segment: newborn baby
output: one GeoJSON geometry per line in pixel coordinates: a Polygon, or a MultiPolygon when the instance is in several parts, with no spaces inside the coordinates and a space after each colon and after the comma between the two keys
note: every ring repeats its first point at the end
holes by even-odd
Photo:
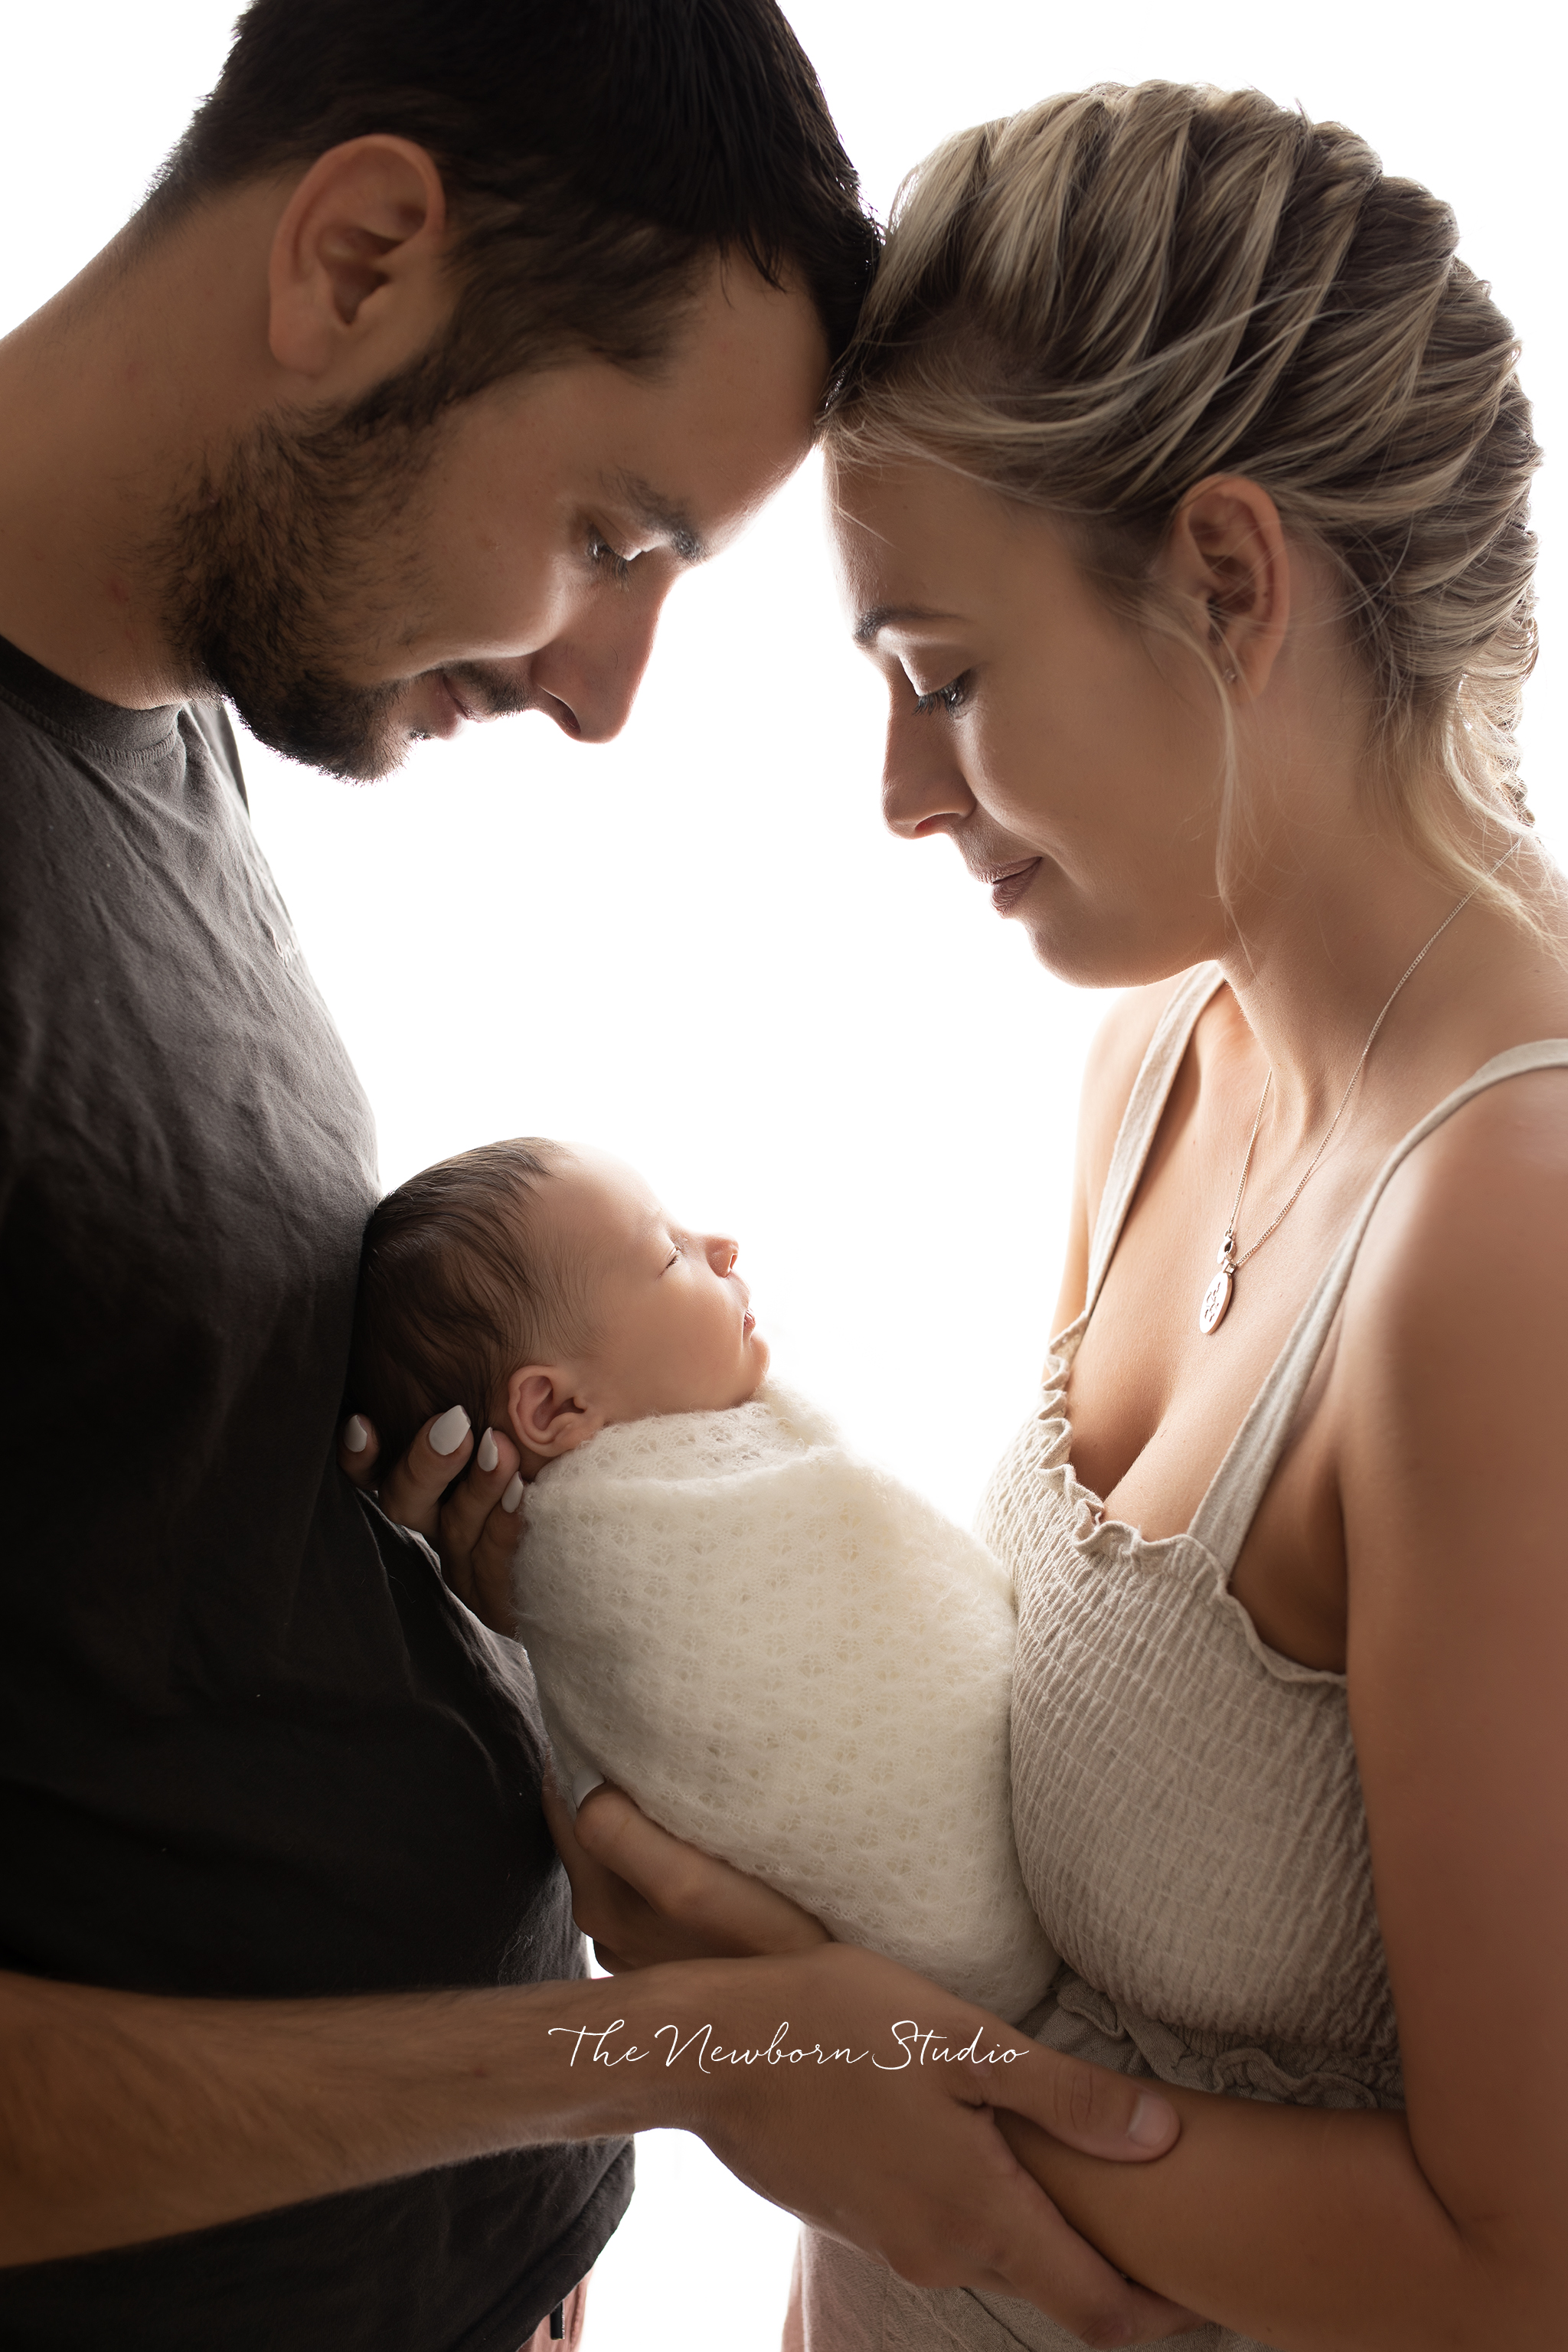
{"type": "Polygon", "coordinates": [[[911,1490],[848,1453],[825,1416],[773,1384],[732,1242],[674,1223],[633,1172],[595,1153],[532,1139],[488,1146],[426,1171],[380,1203],[367,1229],[347,1406],[369,1417],[392,1459],[436,1410],[460,1400],[474,1427],[510,1429],[531,1485],[515,1580],[516,1630],[531,1656],[561,1780],[577,1799],[606,1778],[671,1832],[765,1880],[816,1915],[837,1938],[871,1946],[1013,2021],[1041,1998],[1056,1966],[1023,1887],[1010,1830],[1008,1718],[1016,1608],[1006,1575],[988,1552],[911,1490]]]}

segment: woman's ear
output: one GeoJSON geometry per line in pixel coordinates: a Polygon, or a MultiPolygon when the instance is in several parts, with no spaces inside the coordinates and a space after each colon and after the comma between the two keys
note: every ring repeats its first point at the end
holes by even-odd
{"type": "Polygon", "coordinates": [[[512,1371],[507,1387],[507,1415],[511,1433],[526,1454],[550,1461],[574,1449],[605,1426],[605,1410],[578,1393],[563,1368],[528,1365],[512,1371]]]}
{"type": "Polygon", "coordinates": [[[296,185],[274,232],[268,271],[268,341],[273,357],[285,371],[310,379],[317,396],[349,398],[429,350],[450,310],[454,293],[442,268],[447,229],[445,194],[437,164],[424,149],[402,138],[377,134],[343,142],[321,155],[296,185]]]}
{"type": "Polygon", "coordinates": [[[1217,476],[1199,483],[1181,502],[1161,556],[1166,583],[1194,610],[1194,616],[1228,685],[1243,685],[1254,699],[1264,690],[1284,642],[1290,607],[1290,556],[1278,510],[1267,490],[1245,477],[1217,476]]]}

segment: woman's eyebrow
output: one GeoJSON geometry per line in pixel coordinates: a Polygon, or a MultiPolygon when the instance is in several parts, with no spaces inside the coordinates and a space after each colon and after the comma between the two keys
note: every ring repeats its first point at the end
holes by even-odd
{"type": "Polygon", "coordinates": [[[870,607],[858,617],[854,631],[854,641],[858,646],[868,646],[886,628],[913,623],[950,622],[957,619],[957,615],[917,605],[889,605],[870,607]]]}

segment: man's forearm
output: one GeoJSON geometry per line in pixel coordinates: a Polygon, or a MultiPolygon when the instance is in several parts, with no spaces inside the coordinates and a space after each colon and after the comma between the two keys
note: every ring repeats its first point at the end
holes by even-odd
{"type": "Polygon", "coordinates": [[[166,2000],[0,1974],[0,2264],[24,2263],[158,2238],[522,2145],[612,2135],[681,2118],[689,2079],[680,2069],[597,2065],[574,2036],[584,2027],[710,2015],[726,1970],[743,1964],[702,1962],[647,1971],[639,1978],[468,1991],[282,2002],[166,2000]]]}

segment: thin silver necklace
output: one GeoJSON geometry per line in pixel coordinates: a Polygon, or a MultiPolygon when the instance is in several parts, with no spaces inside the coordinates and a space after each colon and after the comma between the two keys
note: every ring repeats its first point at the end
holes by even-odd
{"type": "MultiPolygon", "coordinates": [[[[1378,1034],[1401,991],[1447,929],[1467,908],[1482,886],[1479,880],[1450,911],[1405,969],[1376,1018],[1338,1108],[1302,1176],[1273,1220],[1247,1249],[1237,1255],[1236,1229],[1246,1192],[1253,1155],[1272,1080],[1271,1067],[1267,1076],[1247,1148],[1235,1202],[1217,1254],[1218,1270],[1203,1295],[1198,1319],[1200,1333],[1211,1336],[1225,1319],[1231,1302],[1237,1275],[1273,1234],[1300,1197],[1322,1158],[1343,1115],[1378,1034]]],[[[1484,878],[1489,879],[1519,845],[1516,837],[1484,878]]]]}

